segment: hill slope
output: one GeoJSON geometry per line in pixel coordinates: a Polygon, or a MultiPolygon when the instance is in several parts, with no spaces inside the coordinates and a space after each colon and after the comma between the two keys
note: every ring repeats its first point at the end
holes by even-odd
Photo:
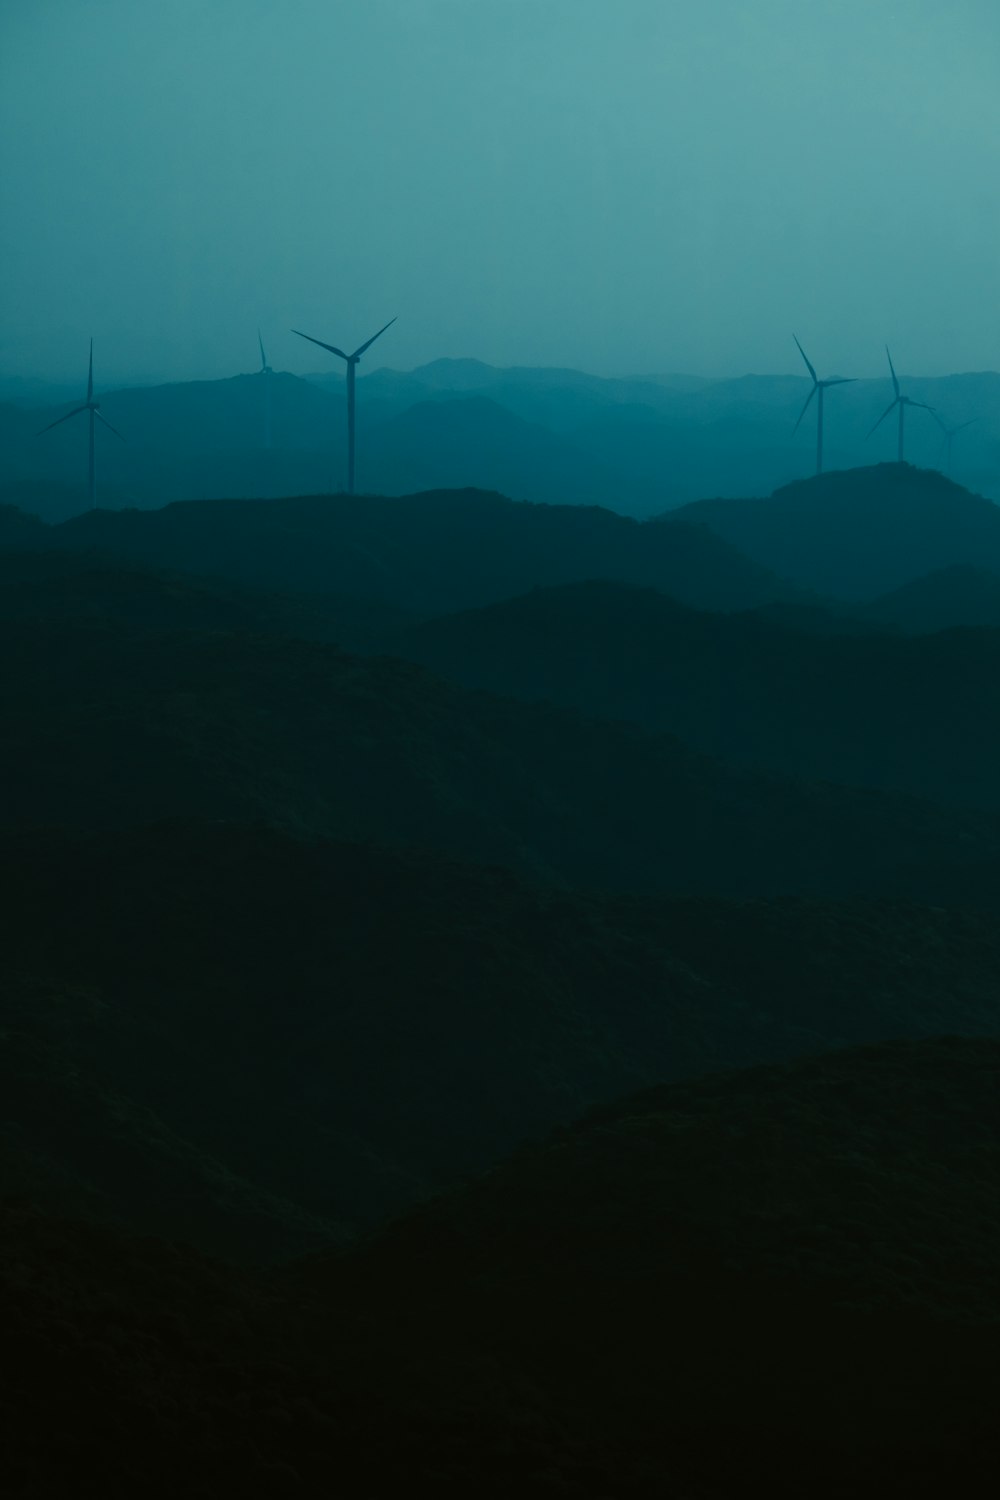
{"type": "Polygon", "coordinates": [[[18,1192],[57,1212],[97,1215],[242,1259],[286,1254],[316,1245],[495,1161],[523,1139],[569,1121],[589,1106],[650,1083],[884,1037],[956,1032],[1000,1036],[997,919],[887,903],[620,901],[538,890],[499,872],[350,845],[303,845],[266,829],[184,823],[86,837],[43,831],[0,839],[0,930],[8,977],[0,1007],[0,1076],[5,1107],[0,1139],[0,1192],[18,1192]]]}
{"type": "Polygon", "coordinates": [[[418,625],[397,641],[401,652],[464,685],[551,703],[677,735],[690,745],[729,762],[809,778],[901,791],[959,805],[1000,807],[1000,710],[994,687],[1000,673],[1000,632],[964,630],[906,640],[871,625],[867,634],[807,619],[807,629],[795,628],[801,612],[697,613],[656,592],[601,582],[535,592],[516,600],[418,625]]]}
{"type": "Polygon", "coordinates": [[[173,816],[265,821],[293,832],[437,849],[575,885],[732,894],[881,892],[941,900],[996,900],[1000,829],[996,815],[955,813],[898,797],[735,771],[694,754],[674,740],[556,710],[461,691],[400,660],[352,658],[323,643],[217,633],[128,633],[100,624],[24,626],[0,625],[6,732],[0,744],[0,825],[105,828],[173,816]]]}
{"type": "MultiPolygon", "coordinates": [[[[155,512],[96,512],[47,531],[46,543],[60,548],[94,550],[132,564],[214,576],[266,588],[361,596],[424,614],[474,606],[507,597],[537,585],[563,583],[599,576],[664,588],[682,600],[708,608],[740,608],[798,596],[797,591],[747,559],[704,527],[639,523],[598,508],[519,504],[482,491],[443,491],[399,498],[326,496],[280,501],[215,501],[172,505],[155,512]]],[[[9,545],[24,546],[22,523],[9,545]]]]}
{"type": "Polygon", "coordinates": [[[811,590],[855,600],[870,599],[944,567],[964,565],[1000,572],[1000,509],[991,501],[970,493],[939,473],[894,463],[836,472],[783,487],[767,498],[748,500],[701,500],[670,514],[676,518],[704,523],[759,563],[811,590]]]}

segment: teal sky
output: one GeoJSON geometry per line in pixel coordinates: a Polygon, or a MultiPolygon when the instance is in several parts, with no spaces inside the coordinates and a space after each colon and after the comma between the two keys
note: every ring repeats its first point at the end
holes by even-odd
{"type": "Polygon", "coordinates": [[[988,0],[460,0],[1,0],[0,34],[0,371],[61,379],[79,372],[92,332],[104,380],[214,377],[253,367],[258,322],[274,366],[302,372],[324,364],[287,331],[293,325],[353,348],[395,313],[399,318],[367,363],[408,367],[442,356],[472,356],[495,363],[564,364],[609,374],[678,371],[717,375],[795,370],[794,329],[823,373],[883,374],[886,339],[901,371],[920,374],[1000,367],[1000,3],[988,0]]]}

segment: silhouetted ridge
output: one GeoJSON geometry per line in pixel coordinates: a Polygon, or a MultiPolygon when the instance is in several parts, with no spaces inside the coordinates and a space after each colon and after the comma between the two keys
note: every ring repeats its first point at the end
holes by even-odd
{"type": "Polygon", "coordinates": [[[937,472],[893,463],[835,472],[783,487],[768,498],[749,500],[702,500],[670,515],[703,522],[761,564],[807,588],[852,599],[869,599],[942,567],[963,564],[1000,572],[1000,510],[989,500],[969,492],[937,472]]]}
{"type": "Polygon", "coordinates": [[[746,559],[705,527],[637,522],[597,507],[551,506],[516,503],[496,494],[469,490],[445,490],[400,497],[335,495],[276,501],[209,501],[172,505],[155,512],[97,512],[52,529],[49,542],[61,548],[95,548],[133,563],[231,578],[263,587],[363,596],[426,614],[492,602],[538,585],[566,583],[597,576],[664,588],[682,600],[710,608],[739,608],[798,596],[798,591],[746,559]]]}

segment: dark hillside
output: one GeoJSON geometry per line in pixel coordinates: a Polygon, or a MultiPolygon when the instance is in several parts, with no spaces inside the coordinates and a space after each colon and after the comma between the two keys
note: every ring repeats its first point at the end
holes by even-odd
{"type": "Polygon", "coordinates": [[[965,564],[956,564],[910,582],[865,606],[864,615],[875,624],[921,634],[956,628],[1000,628],[1000,574],[965,564]]]}
{"type": "Polygon", "coordinates": [[[884,464],[835,472],[785,486],[767,498],[745,500],[705,499],[670,513],[669,518],[704,523],[756,561],[807,589],[854,600],[868,600],[941,568],[962,564],[1000,573],[1000,510],[992,501],[971,493],[934,470],[917,469],[908,464],[884,464]]]}
{"type": "Polygon", "coordinates": [[[370,649],[397,635],[412,621],[403,611],[372,601],[333,595],[279,594],[227,581],[180,573],[162,573],[141,565],[129,566],[99,553],[56,550],[18,551],[0,546],[0,620],[36,625],[102,624],[142,630],[196,630],[280,635],[336,643],[350,649],[370,649]]]}
{"type": "Polygon", "coordinates": [[[77,838],[42,829],[0,840],[0,938],[8,975],[0,1010],[0,1085],[5,1103],[0,1140],[0,1193],[20,1193],[51,1210],[108,1218],[242,1259],[291,1254],[407,1204],[601,1102],[652,1083],[869,1040],[950,1032],[1000,1036],[1000,936],[996,919],[887,903],[625,901],[538,890],[500,872],[351,845],[302,844],[269,830],[186,823],[77,838]]]}
{"type": "Polygon", "coordinates": [[[900,797],[729,770],[665,737],[555,709],[463,692],[402,661],[347,656],[330,645],[272,637],[189,632],[165,636],[98,624],[28,626],[17,622],[0,628],[0,682],[7,711],[0,749],[0,824],[107,828],[172,816],[267,822],[292,832],[429,848],[476,860],[499,863],[566,884],[742,895],[792,892],[830,895],[864,891],[943,901],[996,899],[1000,828],[996,815],[955,813],[900,797]]]}
{"type": "Polygon", "coordinates": [[[993,1334],[1000,1312],[994,1264],[1000,1238],[996,1188],[1000,1127],[1000,1043],[943,1040],[881,1047],[657,1089],[617,1104],[385,1231],[358,1259],[357,1271],[369,1293],[415,1309],[410,1325],[418,1341],[432,1325],[470,1352],[488,1353],[529,1381],[567,1431],[617,1446],[627,1476],[636,1467],[687,1494],[731,1496],[751,1473],[755,1491],[776,1495],[933,1495],[954,1485],[964,1494],[983,1494],[998,1453],[993,1416],[998,1386],[993,1334]]]}
{"type": "Polygon", "coordinates": [[[634,722],[652,731],[674,733],[690,745],[729,762],[809,778],[894,790],[964,806],[1000,807],[1000,704],[994,687],[1000,678],[1000,631],[968,630],[909,639],[872,625],[868,634],[832,629],[822,633],[812,619],[803,630],[763,612],[719,614],[694,612],[653,591],[595,582],[530,595],[417,626],[399,640],[399,650],[465,686],[568,706],[577,711],[634,722]]]}
{"type": "Polygon", "coordinates": [[[50,541],[57,547],[95,549],[133,564],[223,577],[265,588],[363,596],[422,614],[478,606],[542,585],[571,582],[597,576],[662,588],[684,601],[706,608],[741,608],[797,596],[797,591],[746,558],[703,526],[640,523],[596,507],[530,505],[482,491],[437,491],[397,498],[333,495],[281,501],[204,501],[166,506],[162,511],[92,512],[51,530],[50,541]]]}

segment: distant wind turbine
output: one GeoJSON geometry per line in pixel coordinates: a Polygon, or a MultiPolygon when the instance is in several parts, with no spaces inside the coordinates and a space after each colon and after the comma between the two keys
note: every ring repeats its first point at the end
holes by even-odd
{"type": "Polygon", "coordinates": [[[263,380],[264,402],[263,400],[264,414],[263,428],[264,432],[264,450],[271,450],[271,404],[270,381],[272,370],[267,362],[260,330],[258,328],[258,337],[261,359],[261,367],[259,373],[263,380]]]}
{"type": "Polygon", "coordinates": [[[800,413],[792,434],[797,431],[814,396],[818,393],[816,469],[817,476],[823,472],[824,406],[824,395],[827,388],[844,383],[854,383],[854,378],[833,378],[820,381],[813,366],[806,355],[797,337],[793,333],[793,338],[805,363],[813,382],[812,388],[800,413]]]}
{"type": "Polygon", "coordinates": [[[97,499],[95,451],[95,424],[98,420],[123,441],[122,437],[100,413],[100,403],[94,400],[93,391],[93,338],[90,339],[90,349],[87,393],[85,403],[40,430],[39,436],[82,412],[87,412],[89,416],[89,492],[91,509],[97,509],[97,499]]]}
{"type": "Polygon", "coordinates": [[[957,434],[978,420],[975,416],[964,422],[953,427],[948,426],[934,411],[933,414],[945,437],[945,446],[946,450],[944,472],[949,475],[951,471],[952,451],[953,441],[957,434]]]}
{"type": "Polygon", "coordinates": [[[901,394],[899,382],[895,372],[888,346],[886,346],[894,392],[894,400],[874,425],[866,437],[870,437],[892,411],[898,407],[898,463],[904,463],[904,417],[906,407],[917,407],[934,413],[934,408],[924,403],[916,402],[901,394]]]}
{"type": "Polygon", "coordinates": [[[302,333],[298,330],[291,330],[296,334],[312,342],[345,360],[347,367],[348,478],[348,493],[353,494],[355,489],[355,375],[356,367],[365,351],[396,321],[395,316],[375,334],[353,352],[349,354],[339,348],[302,333]]]}

